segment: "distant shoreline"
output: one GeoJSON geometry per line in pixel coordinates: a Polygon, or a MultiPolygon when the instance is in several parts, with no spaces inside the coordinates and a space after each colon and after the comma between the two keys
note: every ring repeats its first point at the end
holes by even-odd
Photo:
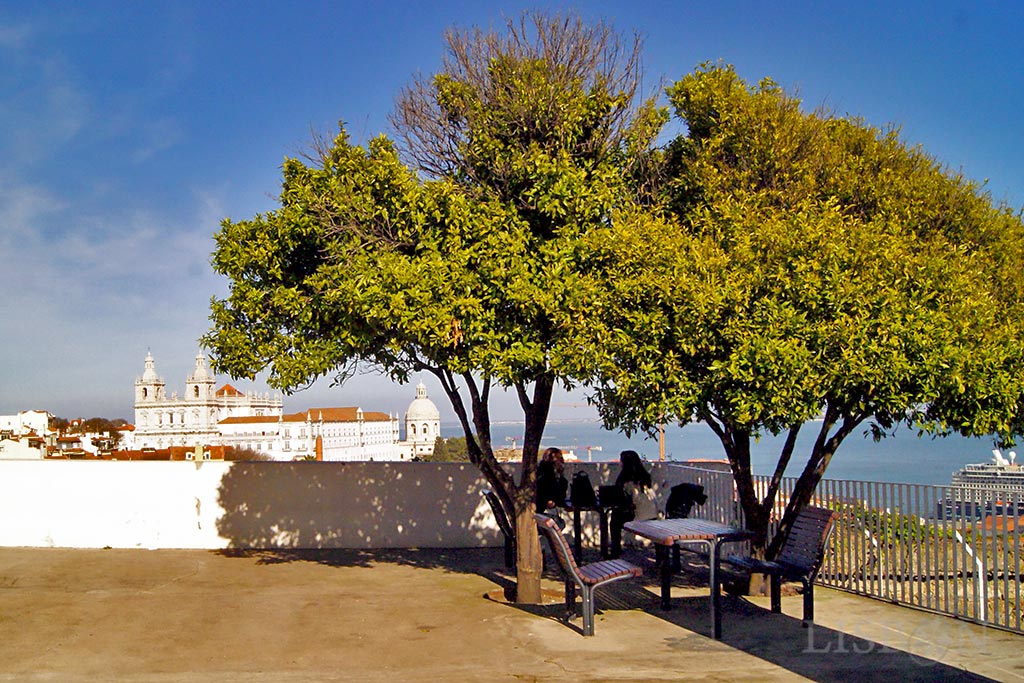
{"type": "MultiPolygon", "coordinates": [[[[992,445],[990,439],[953,436],[943,438],[919,437],[914,429],[898,428],[896,434],[876,442],[866,435],[866,427],[847,438],[829,466],[825,476],[829,479],[904,483],[949,486],[953,473],[967,464],[989,461],[992,445]]],[[[648,460],[658,460],[660,456],[658,440],[642,434],[629,436],[617,431],[604,430],[599,419],[555,419],[548,422],[541,443],[542,447],[552,446],[572,450],[584,461],[589,456],[594,461],[615,461],[622,450],[635,450],[648,460]]],[[[665,426],[665,453],[667,461],[681,461],[697,459],[724,460],[725,454],[722,446],[712,431],[704,424],[692,423],[683,427],[673,424],[665,426]]],[[[756,474],[769,475],[774,471],[783,438],[767,435],[752,444],[751,463],[756,474]]],[[[496,448],[521,447],[525,425],[524,421],[502,420],[492,423],[491,439],[496,448]]],[[[801,435],[797,445],[797,452],[786,473],[790,477],[798,476],[817,429],[806,429],[801,435]]],[[[462,428],[456,423],[442,422],[442,437],[462,437],[462,428]]]]}

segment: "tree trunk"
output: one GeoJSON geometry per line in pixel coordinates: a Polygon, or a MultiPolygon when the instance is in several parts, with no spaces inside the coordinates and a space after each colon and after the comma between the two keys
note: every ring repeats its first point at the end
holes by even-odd
{"type": "Polygon", "coordinates": [[[535,505],[533,500],[525,501],[528,503],[523,505],[523,496],[517,496],[515,522],[517,546],[517,581],[515,603],[538,604],[542,602],[541,581],[543,562],[535,515],[535,505]]]}
{"type": "Polygon", "coordinates": [[[537,604],[541,602],[541,577],[543,562],[535,517],[536,473],[538,450],[546,422],[554,383],[553,377],[543,376],[535,380],[532,398],[526,386],[520,383],[515,386],[523,409],[526,424],[520,482],[516,484],[513,477],[495,457],[491,443],[488,399],[490,383],[487,379],[480,384],[468,373],[463,375],[472,406],[472,424],[453,377],[441,369],[433,369],[434,373],[440,380],[462,425],[471,462],[479,468],[498,496],[515,532],[517,572],[516,602],[537,604]]]}
{"type": "MultiPolygon", "coordinates": [[[[766,553],[769,516],[763,506],[753,497],[741,497],[746,523],[746,528],[754,534],[751,540],[750,554],[756,559],[766,559],[766,553]]],[[[755,595],[766,594],[768,582],[765,575],[751,572],[745,585],[737,584],[743,595],[755,595]]],[[[748,482],[751,491],[753,491],[753,482],[751,478],[748,482]]],[[[737,482],[739,489],[743,487],[737,482]]]]}

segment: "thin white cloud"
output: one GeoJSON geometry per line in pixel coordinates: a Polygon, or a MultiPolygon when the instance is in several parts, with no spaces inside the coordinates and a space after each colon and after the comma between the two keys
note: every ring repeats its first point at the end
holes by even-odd
{"type": "Polygon", "coordinates": [[[88,126],[91,114],[91,107],[85,91],[77,82],[74,67],[60,54],[38,46],[31,39],[23,38],[15,49],[8,49],[0,53],[0,67],[6,67],[8,72],[4,80],[5,94],[3,106],[0,110],[0,144],[7,152],[0,161],[6,168],[21,168],[51,159],[88,126]]]}
{"type": "Polygon", "coordinates": [[[0,172],[0,247],[9,253],[23,248],[26,239],[30,242],[36,238],[39,223],[47,217],[55,215],[67,208],[67,202],[44,186],[27,183],[19,179],[0,172]]]}
{"type": "Polygon", "coordinates": [[[16,25],[0,25],[0,48],[12,50],[18,50],[27,42],[32,32],[28,24],[22,24],[16,25]]]}
{"type": "Polygon", "coordinates": [[[175,146],[185,139],[185,135],[179,123],[171,117],[164,117],[157,120],[140,125],[139,140],[132,154],[133,161],[137,163],[147,161],[158,154],[175,146]]]}
{"type": "Polygon", "coordinates": [[[49,196],[41,188],[7,186],[0,199],[9,223],[19,225],[19,237],[11,240],[4,230],[2,241],[7,248],[0,257],[0,291],[11,293],[0,300],[0,412],[23,409],[27,404],[74,416],[75,405],[89,404],[90,392],[110,407],[103,414],[130,418],[131,383],[139,371],[147,346],[161,351],[168,378],[184,377],[198,348],[197,338],[208,328],[208,302],[215,289],[222,286],[207,263],[213,244],[209,216],[218,202],[214,196],[197,197],[188,219],[172,219],[150,208],[126,207],[106,215],[81,215],[65,206],[58,215],[68,223],[50,234],[41,225],[55,218],[44,210],[49,196]],[[111,400],[110,389],[124,384],[123,398],[111,400]],[[4,200],[7,196],[21,197],[13,206],[4,200]],[[74,392],[54,392],[59,384],[74,392]]]}

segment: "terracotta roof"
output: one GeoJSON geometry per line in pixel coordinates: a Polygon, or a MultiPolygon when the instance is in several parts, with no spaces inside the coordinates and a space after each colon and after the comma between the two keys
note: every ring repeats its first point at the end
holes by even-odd
{"type": "MultiPolygon", "coordinates": [[[[308,416],[311,421],[318,423],[321,419],[325,422],[356,422],[357,418],[358,407],[336,407],[332,408],[311,408],[306,411],[282,415],[280,421],[289,423],[306,422],[308,416]]],[[[231,417],[220,420],[219,424],[269,424],[279,422],[279,417],[271,415],[271,416],[231,417]]],[[[387,413],[372,411],[363,411],[363,420],[368,422],[389,421],[393,418],[387,413]]]]}
{"type": "MultiPolygon", "coordinates": [[[[195,446],[172,446],[172,447],[157,449],[151,448],[128,450],[106,451],[95,457],[95,459],[106,460],[151,461],[186,461],[195,451],[195,446]]],[[[224,460],[226,448],[222,446],[207,446],[203,447],[213,460],[224,460]]]]}
{"type": "Polygon", "coordinates": [[[278,416],[274,415],[268,416],[252,416],[230,417],[222,420],[217,424],[258,424],[265,423],[269,424],[278,422],[278,416]]]}
{"type": "Polygon", "coordinates": [[[983,528],[991,530],[1012,531],[1016,528],[1018,521],[1015,517],[1008,515],[987,515],[983,521],[983,528]]]}
{"type": "MultiPolygon", "coordinates": [[[[359,407],[335,407],[333,408],[312,408],[294,415],[305,421],[307,413],[311,415],[313,421],[319,421],[321,414],[324,422],[349,422],[356,421],[356,415],[359,407]]],[[[372,411],[363,411],[363,421],[390,421],[391,417],[387,413],[372,411]]],[[[292,416],[285,416],[286,421],[292,416]]]]}
{"type": "Polygon", "coordinates": [[[243,393],[239,391],[229,384],[225,384],[218,389],[214,394],[219,397],[223,396],[238,397],[244,397],[243,393]]]}

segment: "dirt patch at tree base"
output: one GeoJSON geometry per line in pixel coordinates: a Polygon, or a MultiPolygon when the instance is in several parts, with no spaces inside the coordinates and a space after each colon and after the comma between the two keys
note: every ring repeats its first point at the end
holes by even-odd
{"type": "Polygon", "coordinates": [[[515,599],[515,588],[511,587],[507,589],[497,589],[483,594],[486,599],[505,604],[537,604],[542,605],[563,604],[565,600],[565,595],[564,591],[551,589],[542,589],[541,594],[541,601],[538,603],[517,603],[515,599]]]}

